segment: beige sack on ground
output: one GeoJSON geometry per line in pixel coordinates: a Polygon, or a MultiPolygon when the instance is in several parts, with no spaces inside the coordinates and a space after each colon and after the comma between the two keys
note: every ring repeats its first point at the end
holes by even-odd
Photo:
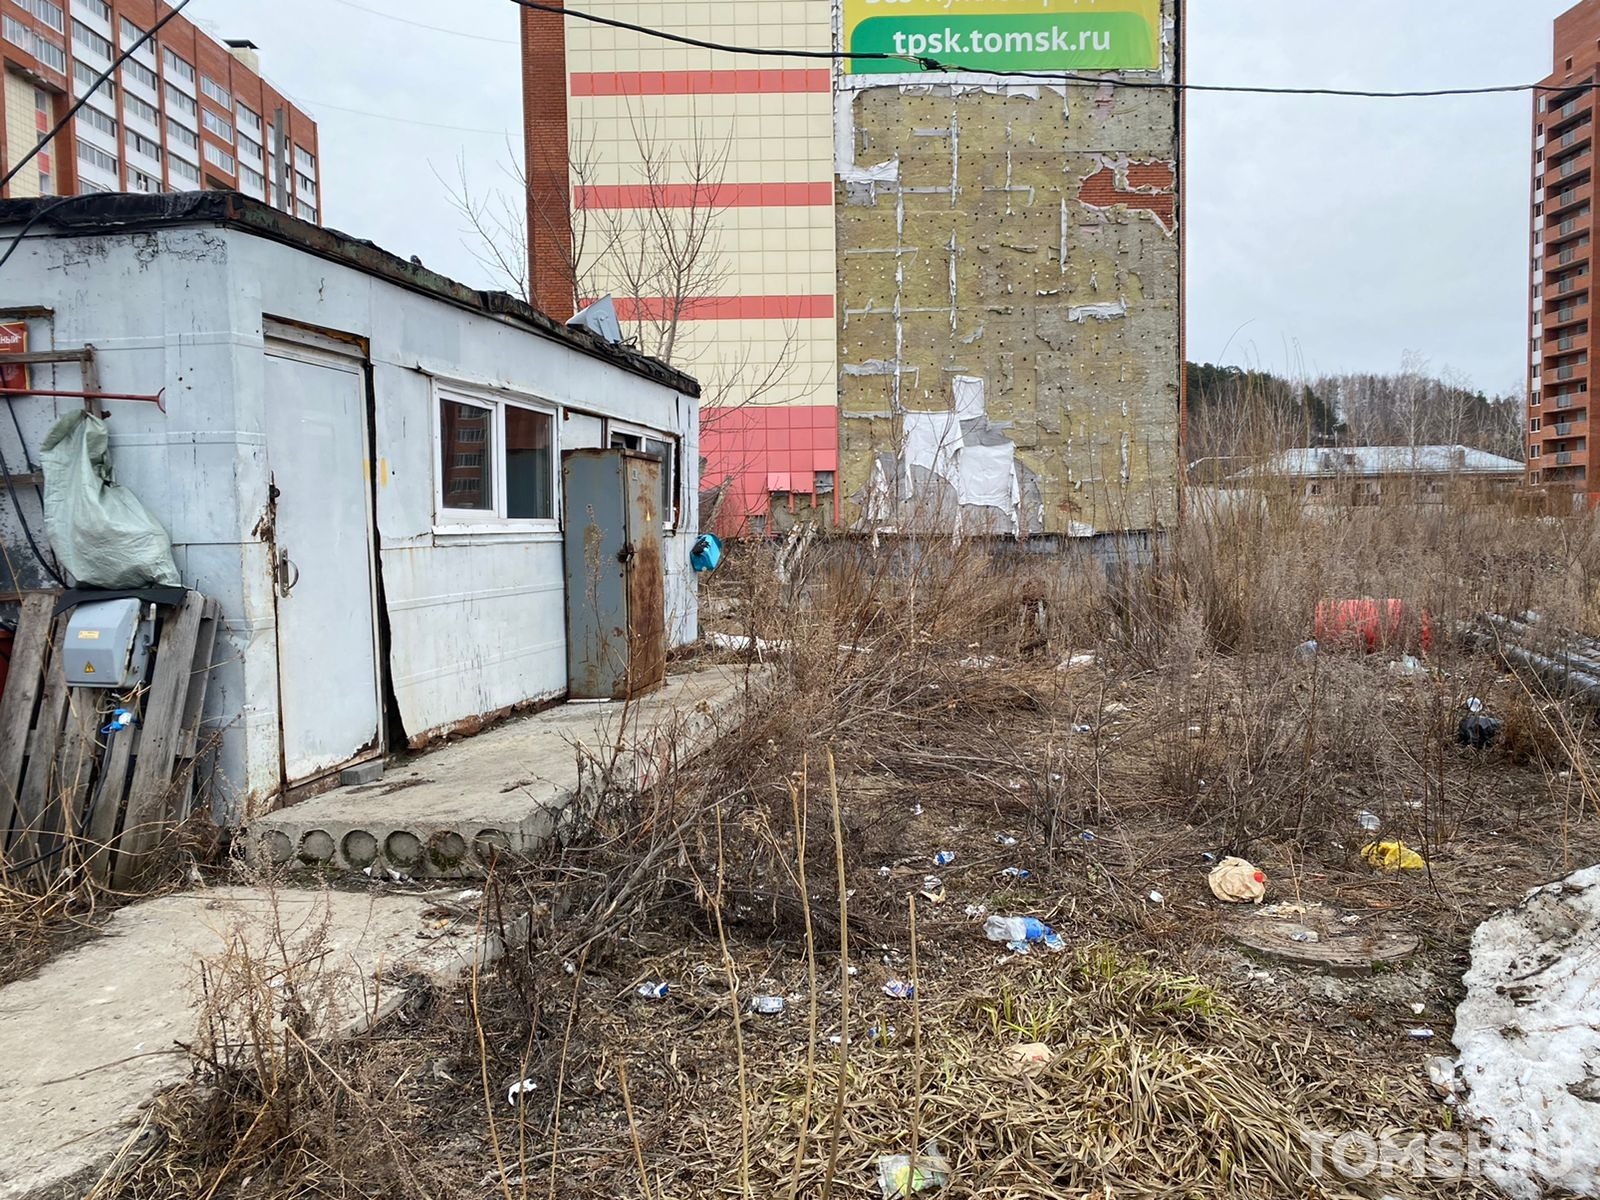
{"type": "Polygon", "coordinates": [[[1265,895],[1267,881],[1265,875],[1249,862],[1238,857],[1227,857],[1216,865],[1208,876],[1208,883],[1214,895],[1220,900],[1233,903],[1261,903],[1265,895]]]}

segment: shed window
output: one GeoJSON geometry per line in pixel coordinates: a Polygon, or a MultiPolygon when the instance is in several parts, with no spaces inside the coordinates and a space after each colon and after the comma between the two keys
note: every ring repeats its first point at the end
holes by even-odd
{"type": "Polygon", "coordinates": [[[442,519],[473,524],[508,522],[555,524],[555,412],[521,401],[449,390],[440,392],[437,460],[437,502],[442,519]]]}
{"type": "Polygon", "coordinates": [[[649,431],[622,427],[611,424],[610,447],[639,451],[657,456],[662,462],[662,526],[669,530],[675,527],[677,515],[677,443],[674,439],[649,431]]]}

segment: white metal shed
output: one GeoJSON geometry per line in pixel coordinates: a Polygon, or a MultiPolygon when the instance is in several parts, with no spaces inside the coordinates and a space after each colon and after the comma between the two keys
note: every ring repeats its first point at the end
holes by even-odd
{"type": "MultiPolygon", "coordinates": [[[[91,348],[98,389],[115,393],[163,393],[164,412],[152,404],[110,402],[114,470],[168,528],[184,583],[220,601],[225,616],[206,713],[220,739],[221,821],[235,824],[282,790],[318,781],[350,763],[481,724],[516,707],[563,696],[567,683],[559,453],[569,449],[625,444],[664,455],[666,621],[671,645],[694,639],[698,614],[688,552],[696,534],[698,386],[692,378],[587,332],[562,326],[508,296],[474,291],[364,243],[227,192],[152,196],[104,195],[0,203],[0,251],[21,239],[0,272],[0,324],[26,326],[29,351],[91,348]]],[[[29,396],[10,399],[19,429],[0,419],[0,452],[14,473],[27,470],[49,425],[78,400],[29,396]]],[[[45,585],[9,498],[0,504],[1,592],[45,585]]],[[[31,387],[69,391],[87,387],[77,362],[35,366],[31,387]]],[[[43,519],[27,489],[20,510],[42,542],[43,519]]]]}

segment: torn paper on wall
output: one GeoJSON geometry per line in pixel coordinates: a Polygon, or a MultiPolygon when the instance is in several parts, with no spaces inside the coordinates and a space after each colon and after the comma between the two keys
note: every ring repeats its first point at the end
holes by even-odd
{"type": "Polygon", "coordinates": [[[982,419],[986,412],[986,384],[982,378],[959,375],[953,379],[952,385],[955,414],[958,420],[965,421],[982,419]]]}
{"type": "Polygon", "coordinates": [[[1020,488],[1017,475],[1014,444],[1010,442],[995,446],[969,445],[962,449],[960,457],[960,476],[958,494],[963,505],[985,506],[1003,510],[1016,525],[1020,504],[1020,488]]]}

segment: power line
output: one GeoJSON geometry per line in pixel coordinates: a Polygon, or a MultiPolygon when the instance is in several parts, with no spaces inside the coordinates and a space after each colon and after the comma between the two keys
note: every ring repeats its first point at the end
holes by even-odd
{"type": "Polygon", "coordinates": [[[417,120],[412,118],[340,106],[313,100],[307,100],[307,107],[334,111],[368,118],[447,131],[502,136],[509,136],[510,130],[460,126],[417,120]]]}
{"type": "Polygon", "coordinates": [[[851,60],[904,62],[926,73],[962,73],[1060,83],[1069,82],[1124,88],[1181,92],[1357,98],[1366,99],[1414,99],[1543,92],[1589,92],[1600,88],[1600,83],[1557,85],[1538,83],[1408,90],[1374,90],[1313,87],[1202,84],[1075,73],[994,69],[941,60],[926,56],[885,52],[779,49],[714,42],[538,0],[511,0],[519,7],[573,18],[678,44],[730,54],[827,60],[834,62],[851,60]]]}
{"type": "Polygon", "coordinates": [[[0,189],[10,183],[13,178],[63,131],[87,102],[106,82],[119,67],[148,42],[167,24],[178,16],[192,0],[181,0],[176,6],[158,21],[136,41],[124,49],[105,71],[94,80],[57,124],[11,167],[0,181],[0,189]]]}
{"type": "Polygon", "coordinates": [[[433,25],[403,17],[387,12],[356,3],[352,0],[336,0],[336,2],[346,7],[398,23],[425,30],[471,40],[502,45],[520,45],[519,39],[501,38],[433,25]]]}

